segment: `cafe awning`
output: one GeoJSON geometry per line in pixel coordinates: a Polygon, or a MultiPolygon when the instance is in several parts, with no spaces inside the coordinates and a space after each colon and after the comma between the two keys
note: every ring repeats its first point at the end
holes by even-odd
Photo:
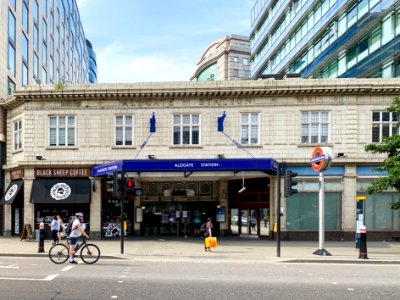
{"type": "Polygon", "coordinates": [[[30,200],[33,203],[46,203],[55,204],[53,203],[62,204],[62,203],[69,204],[83,204],[90,203],[91,193],[91,183],[89,179],[35,179],[33,183],[30,200]]]}
{"type": "Polygon", "coordinates": [[[24,181],[22,180],[18,180],[16,181],[12,181],[7,188],[6,191],[0,201],[0,204],[15,204],[19,203],[23,201],[23,189],[20,188],[23,186],[24,181]]]}

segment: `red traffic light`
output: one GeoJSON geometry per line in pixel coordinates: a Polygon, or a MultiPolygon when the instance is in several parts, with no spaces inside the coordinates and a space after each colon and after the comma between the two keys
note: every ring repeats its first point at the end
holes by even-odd
{"type": "Polygon", "coordinates": [[[133,189],[135,185],[133,180],[131,179],[127,179],[126,184],[126,188],[129,189],[133,189]]]}

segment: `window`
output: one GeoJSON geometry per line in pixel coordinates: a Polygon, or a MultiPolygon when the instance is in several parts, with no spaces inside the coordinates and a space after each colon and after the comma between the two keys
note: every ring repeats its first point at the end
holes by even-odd
{"type": "Polygon", "coordinates": [[[42,50],[42,63],[44,66],[47,65],[47,47],[45,43],[43,41],[42,50]]]}
{"type": "Polygon", "coordinates": [[[26,63],[24,61],[22,64],[22,85],[28,85],[28,67],[26,63]]]}
{"type": "Polygon", "coordinates": [[[16,87],[14,82],[9,78],[8,77],[7,90],[7,95],[10,96],[11,96],[16,87]]]}
{"type": "Polygon", "coordinates": [[[237,69],[233,69],[233,77],[236,78],[239,76],[239,70],[237,69]]]}
{"type": "Polygon", "coordinates": [[[14,76],[16,75],[15,72],[15,49],[11,43],[8,43],[8,69],[10,74],[14,76]]]}
{"type": "Polygon", "coordinates": [[[128,146],[133,145],[133,117],[131,116],[116,116],[115,121],[115,145],[120,146],[128,146]]]}
{"type": "Polygon", "coordinates": [[[22,57],[23,61],[28,62],[28,40],[24,33],[22,35],[22,57]]]}
{"type": "Polygon", "coordinates": [[[75,116],[49,116],[49,146],[61,147],[70,146],[75,146],[75,116]]]}
{"type": "Polygon", "coordinates": [[[34,53],[33,66],[33,77],[36,79],[38,79],[39,68],[38,61],[39,61],[38,57],[36,53],[34,53]]]}
{"type": "Polygon", "coordinates": [[[16,10],[16,0],[10,0],[9,2],[11,7],[15,10],[16,10]]]}
{"type": "Polygon", "coordinates": [[[47,16],[47,0],[42,0],[42,5],[43,15],[46,16],[47,16]]]}
{"type": "Polygon", "coordinates": [[[43,66],[42,68],[42,74],[41,83],[43,84],[47,84],[47,72],[45,68],[43,66]]]}
{"type": "Polygon", "coordinates": [[[29,12],[27,3],[23,2],[22,7],[22,24],[23,30],[27,33],[28,33],[29,25],[29,12]]]}
{"type": "Polygon", "coordinates": [[[247,66],[248,64],[249,66],[249,60],[247,58],[243,58],[243,65],[247,66]]]}
{"type": "Polygon", "coordinates": [[[33,19],[35,24],[38,25],[39,15],[39,7],[37,1],[38,0],[34,0],[33,3],[33,19]]]}
{"type": "Polygon", "coordinates": [[[34,25],[33,32],[33,45],[35,50],[38,51],[39,45],[38,47],[39,41],[39,36],[38,29],[37,25],[34,25]]]}
{"type": "Polygon", "coordinates": [[[329,133],[330,117],[329,112],[301,112],[301,144],[307,144],[309,143],[314,144],[321,144],[329,142],[329,133]]]}
{"type": "Polygon", "coordinates": [[[233,57],[233,62],[238,62],[238,57],[233,57]]]}
{"type": "Polygon", "coordinates": [[[396,126],[399,120],[397,114],[393,112],[372,112],[372,143],[380,143],[384,137],[388,137],[399,134],[399,130],[396,126]]]}
{"type": "Polygon", "coordinates": [[[200,145],[200,115],[196,114],[185,114],[183,115],[173,115],[173,145],[200,145]]]}
{"type": "Polygon", "coordinates": [[[22,120],[18,120],[13,122],[13,150],[16,151],[21,150],[22,148],[22,120]]]}
{"type": "Polygon", "coordinates": [[[14,16],[12,12],[10,11],[9,10],[8,17],[8,39],[11,44],[15,45],[15,23],[16,21],[14,16]]]}
{"type": "Polygon", "coordinates": [[[259,114],[257,113],[242,113],[241,116],[240,124],[241,128],[240,133],[241,131],[241,144],[246,145],[250,145],[250,144],[254,145],[259,143],[259,114]]]}
{"type": "Polygon", "coordinates": [[[47,43],[47,24],[45,20],[46,19],[43,19],[42,26],[42,35],[43,43],[47,43]]]}

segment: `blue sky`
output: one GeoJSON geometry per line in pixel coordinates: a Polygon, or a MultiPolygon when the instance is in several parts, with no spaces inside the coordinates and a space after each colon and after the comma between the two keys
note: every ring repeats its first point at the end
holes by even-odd
{"type": "Polygon", "coordinates": [[[250,16],[253,0],[77,0],[84,31],[87,39],[91,41],[97,56],[98,72],[98,82],[103,83],[109,83],[177,81],[187,81],[194,74],[197,64],[208,45],[217,39],[230,34],[249,35],[250,31],[250,16]]]}

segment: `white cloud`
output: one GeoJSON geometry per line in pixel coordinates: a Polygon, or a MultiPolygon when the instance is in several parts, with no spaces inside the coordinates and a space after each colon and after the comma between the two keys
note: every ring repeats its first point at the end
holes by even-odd
{"type": "Polygon", "coordinates": [[[196,67],[195,63],[189,61],[188,57],[178,57],[164,53],[159,53],[155,52],[144,54],[129,53],[128,49],[122,47],[118,41],[114,41],[113,43],[97,53],[98,73],[98,81],[101,83],[119,83],[142,82],[178,81],[189,81],[191,76],[194,72],[196,67]]]}

